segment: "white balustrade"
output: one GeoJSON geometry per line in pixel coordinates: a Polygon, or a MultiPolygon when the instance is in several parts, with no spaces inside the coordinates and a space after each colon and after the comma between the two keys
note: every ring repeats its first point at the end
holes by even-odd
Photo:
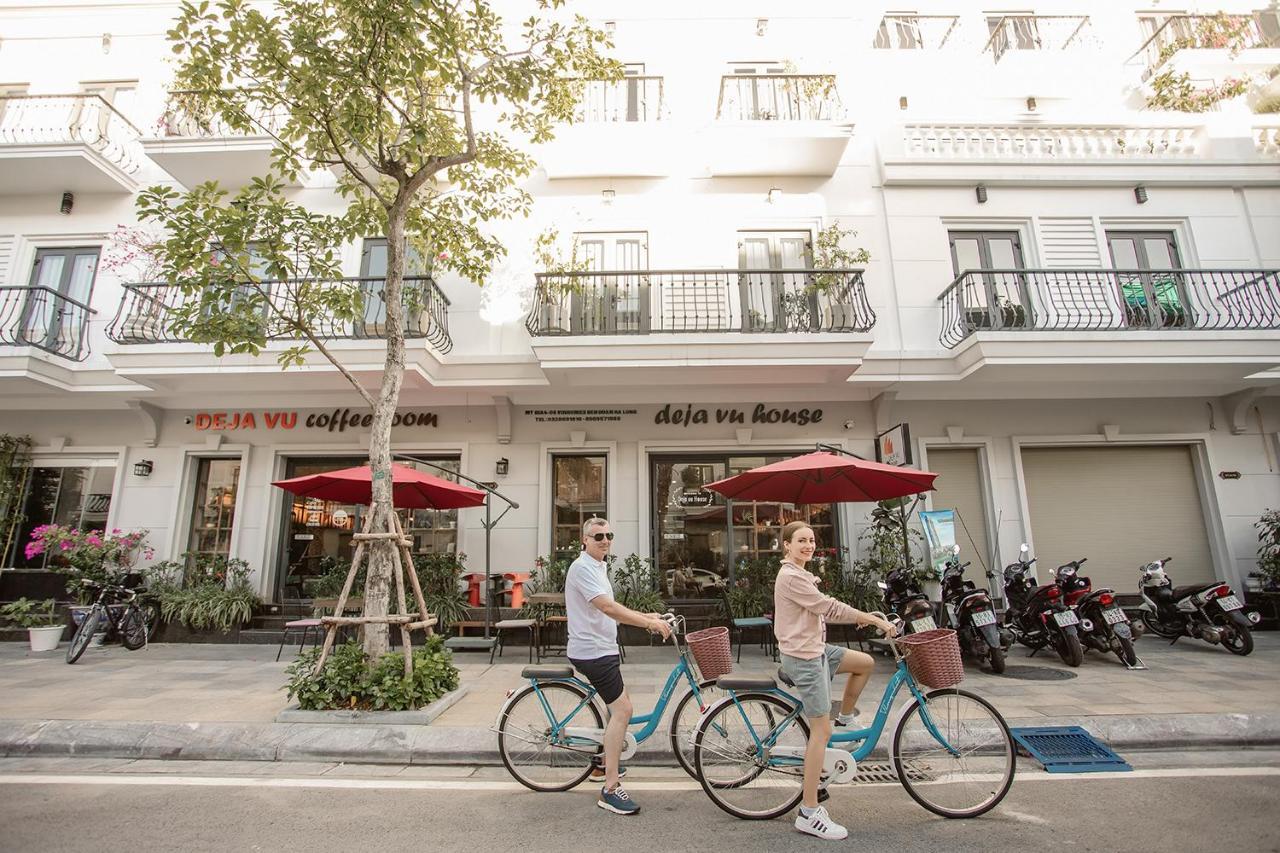
{"type": "Polygon", "coordinates": [[[909,124],[904,127],[904,151],[911,158],[969,160],[986,159],[1045,160],[1103,160],[1157,158],[1190,158],[1197,154],[1200,130],[1194,126],[1141,127],[1100,125],[921,124],[909,124]]]}

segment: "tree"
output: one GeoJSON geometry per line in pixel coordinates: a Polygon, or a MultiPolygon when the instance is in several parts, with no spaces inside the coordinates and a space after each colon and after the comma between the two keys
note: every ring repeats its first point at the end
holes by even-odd
{"type": "MultiPolygon", "coordinates": [[[[603,55],[609,40],[580,17],[565,14],[562,0],[529,0],[530,16],[517,25],[506,22],[483,0],[278,0],[267,13],[243,0],[184,2],[169,36],[177,59],[174,106],[199,128],[218,124],[236,132],[266,133],[275,139],[272,170],[233,194],[210,181],[183,193],[164,187],[150,187],[138,197],[140,217],[165,229],[158,251],[165,280],[184,295],[170,313],[170,326],[192,341],[211,343],[215,353],[260,353],[272,337],[297,339],[278,356],[282,367],[301,365],[316,351],[338,369],[373,412],[369,452],[377,530],[391,504],[390,434],[404,373],[406,313],[420,311],[425,292],[404,286],[407,252],[414,251],[430,265],[480,284],[505,249],[483,226],[492,220],[527,214],[532,200],[519,184],[534,165],[518,144],[549,141],[557,124],[570,121],[585,80],[620,78],[621,66],[603,55]],[[327,321],[359,321],[374,298],[385,315],[386,359],[379,388],[365,388],[325,343],[327,321]],[[381,293],[340,277],[341,246],[372,233],[387,238],[387,270],[381,293]],[[347,207],[340,213],[315,213],[284,196],[284,178],[296,179],[308,169],[332,169],[347,207]]],[[[372,552],[365,592],[365,615],[388,614],[393,545],[380,541],[372,552]]],[[[369,625],[363,651],[374,660],[387,650],[387,625],[369,625]]]]}

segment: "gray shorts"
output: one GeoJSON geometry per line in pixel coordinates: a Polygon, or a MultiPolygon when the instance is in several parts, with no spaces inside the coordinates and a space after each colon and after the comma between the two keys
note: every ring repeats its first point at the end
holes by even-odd
{"type": "Polygon", "coordinates": [[[781,669],[794,683],[794,688],[790,688],[788,692],[798,695],[802,702],[805,717],[830,717],[832,707],[831,684],[842,659],[847,650],[827,643],[822,656],[807,660],[781,653],[781,669]]]}

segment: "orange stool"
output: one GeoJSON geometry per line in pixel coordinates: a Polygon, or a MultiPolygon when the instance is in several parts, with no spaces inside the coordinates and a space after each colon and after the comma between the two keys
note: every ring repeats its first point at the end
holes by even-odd
{"type": "Polygon", "coordinates": [[[483,573],[468,573],[462,576],[468,583],[468,598],[469,606],[473,607],[477,607],[481,606],[481,589],[485,577],[483,573]]]}
{"type": "Polygon", "coordinates": [[[511,587],[503,592],[504,595],[509,595],[511,599],[510,606],[517,609],[523,607],[523,584],[531,578],[531,573],[513,572],[508,572],[503,574],[504,578],[511,582],[511,587]]]}

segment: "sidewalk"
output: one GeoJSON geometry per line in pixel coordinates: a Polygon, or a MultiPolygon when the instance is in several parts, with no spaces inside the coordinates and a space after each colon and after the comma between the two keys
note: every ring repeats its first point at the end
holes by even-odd
{"type": "MultiPolygon", "coordinates": [[[[497,763],[496,738],[489,729],[509,689],[519,686],[525,650],[513,646],[495,666],[478,652],[455,655],[467,694],[428,726],[409,725],[277,723],[274,718],[287,705],[282,685],[292,649],[276,664],[274,646],[160,644],[132,653],[118,647],[89,650],[75,667],[64,664],[64,651],[33,655],[23,643],[0,643],[0,755],[74,755],[138,759],[288,760],[412,764],[497,763]]],[[[1072,671],[1051,654],[1012,650],[1009,672],[1062,680],[1027,680],[970,670],[964,687],[990,699],[1012,725],[1082,725],[1117,748],[1280,745],[1280,633],[1260,632],[1255,653],[1244,659],[1198,641],[1183,640],[1174,645],[1149,636],[1137,644],[1148,671],[1126,671],[1113,655],[1088,654],[1083,666],[1072,671]]],[[[670,646],[629,649],[624,673],[638,712],[651,708],[675,658],[670,646]]],[[[663,728],[636,756],[637,763],[673,764],[663,728]]],[[[877,655],[877,670],[860,704],[871,714],[891,670],[891,661],[877,655]]],[[[745,647],[740,670],[772,674],[775,666],[753,646],[745,647]]]]}

